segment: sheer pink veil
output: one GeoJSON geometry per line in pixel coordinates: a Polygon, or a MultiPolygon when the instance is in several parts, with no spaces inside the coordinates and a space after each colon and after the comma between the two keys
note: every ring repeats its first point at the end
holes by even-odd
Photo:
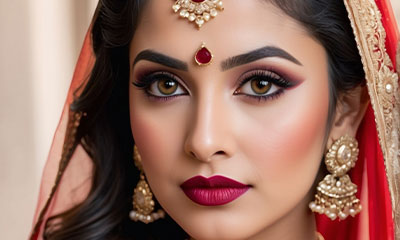
{"type": "MultiPolygon", "coordinates": [[[[399,158],[400,153],[389,155],[392,150],[399,151],[399,123],[400,101],[398,85],[398,76],[395,72],[396,60],[396,51],[399,41],[399,33],[389,0],[344,0],[350,17],[366,72],[371,104],[357,133],[360,149],[360,155],[355,168],[351,171],[351,178],[359,187],[358,196],[361,200],[363,207],[362,214],[344,221],[331,221],[322,216],[317,216],[317,228],[327,240],[345,239],[400,240],[400,163],[399,158]],[[368,21],[372,21],[370,25],[377,26],[368,30],[378,42],[372,48],[368,55],[368,41],[363,41],[371,35],[363,35],[363,27],[368,26],[368,21]],[[382,107],[389,95],[391,113],[394,117],[391,122],[391,132],[387,131],[385,119],[388,109],[382,107]],[[379,87],[388,87],[391,83],[394,90],[381,101],[379,94],[379,87]],[[385,71],[389,71],[390,79],[385,74],[380,72],[386,66],[385,71]],[[392,139],[384,134],[392,134],[392,139]],[[381,112],[384,120],[380,121],[381,112]]],[[[30,239],[43,239],[43,233],[46,222],[50,217],[66,211],[80,203],[85,199],[90,191],[93,163],[75,135],[80,119],[85,117],[84,113],[74,112],[69,108],[75,97],[79,95],[90,75],[95,59],[93,52],[91,38],[91,28],[89,28],[78,60],[59,124],[55,133],[53,141],[43,173],[32,233],[30,239]]]]}
{"type": "Polygon", "coordinates": [[[80,144],[78,144],[74,138],[75,131],[81,115],[80,113],[75,113],[70,110],[70,106],[74,99],[79,93],[89,76],[95,60],[92,49],[90,27],[85,38],[84,42],[75,70],[59,124],[55,133],[52,144],[45,167],[43,171],[39,196],[36,210],[34,218],[34,224],[31,239],[42,239],[43,231],[46,220],[50,217],[63,212],[81,202],[86,198],[91,186],[92,166],[92,161],[80,144]]]}

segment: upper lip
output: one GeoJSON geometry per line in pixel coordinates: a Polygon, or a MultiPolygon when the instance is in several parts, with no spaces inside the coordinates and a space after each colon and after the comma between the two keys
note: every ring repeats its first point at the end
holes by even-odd
{"type": "Polygon", "coordinates": [[[223,176],[217,175],[209,178],[207,178],[203,176],[196,176],[191,178],[187,180],[183,183],[181,184],[181,188],[185,189],[190,188],[248,188],[249,186],[232,179],[223,176]]]}

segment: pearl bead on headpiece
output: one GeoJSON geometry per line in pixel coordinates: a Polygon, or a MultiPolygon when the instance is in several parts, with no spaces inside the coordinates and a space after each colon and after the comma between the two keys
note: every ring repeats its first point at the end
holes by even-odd
{"type": "Polygon", "coordinates": [[[218,11],[222,11],[224,10],[223,6],[223,2],[220,0],[177,0],[172,7],[174,12],[179,14],[181,18],[187,18],[191,22],[195,23],[199,30],[203,24],[218,15],[218,11]]]}

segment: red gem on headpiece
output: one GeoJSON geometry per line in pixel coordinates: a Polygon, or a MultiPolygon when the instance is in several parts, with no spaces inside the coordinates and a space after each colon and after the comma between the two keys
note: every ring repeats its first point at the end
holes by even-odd
{"type": "Polygon", "coordinates": [[[206,1],[204,0],[192,0],[193,2],[200,3],[206,1]]]}
{"type": "Polygon", "coordinates": [[[197,52],[195,56],[196,63],[201,66],[202,65],[207,65],[211,63],[213,56],[211,52],[206,48],[204,44],[203,44],[199,50],[197,52]]]}

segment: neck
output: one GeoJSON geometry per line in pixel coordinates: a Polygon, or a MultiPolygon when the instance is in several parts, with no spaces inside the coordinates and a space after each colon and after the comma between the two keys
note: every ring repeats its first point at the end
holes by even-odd
{"type": "Polygon", "coordinates": [[[300,204],[293,209],[272,225],[268,226],[260,232],[248,239],[249,240],[270,240],[274,239],[287,240],[313,240],[317,239],[316,234],[316,228],[315,217],[313,213],[308,209],[308,200],[306,203],[304,200],[304,203],[300,204]]]}

